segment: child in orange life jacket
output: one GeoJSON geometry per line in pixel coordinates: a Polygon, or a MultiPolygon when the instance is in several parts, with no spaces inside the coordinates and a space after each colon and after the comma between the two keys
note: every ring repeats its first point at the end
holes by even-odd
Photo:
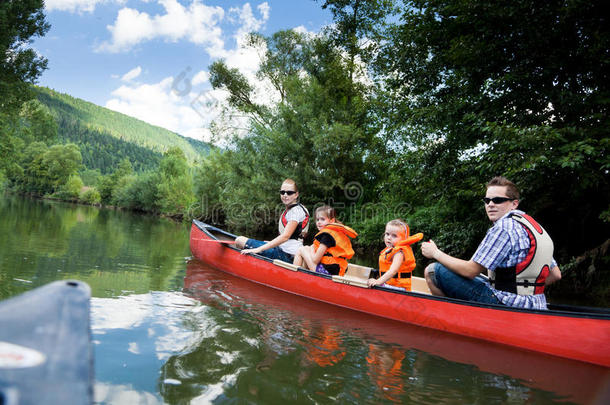
{"type": "Polygon", "coordinates": [[[383,285],[385,283],[395,287],[403,288],[407,291],[411,291],[411,273],[416,265],[411,245],[419,241],[423,238],[422,232],[412,236],[409,235],[409,228],[407,224],[400,220],[396,219],[387,223],[384,235],[384,240],[386,247],[380,252],[379,259],[379,269],[380,277],[377,279],[372,278],[367,281],[369,286],[383,285]]]}
{"type": "Polygon", "coordinates": [[[315,235],[313,246],[302,246],[295,256],[293,264],[300,266],[304,263],[310,270],[325,274],[337,275],[344,276],[347,266],[347,260],[351,258],[354,254],[350,239],[356,237],[357,233],[352,229],[342,224],[336,220],[336,214],[334,209],[329,206],[320,206],[315,211],[316,225],[320,232],[315,235]]]}

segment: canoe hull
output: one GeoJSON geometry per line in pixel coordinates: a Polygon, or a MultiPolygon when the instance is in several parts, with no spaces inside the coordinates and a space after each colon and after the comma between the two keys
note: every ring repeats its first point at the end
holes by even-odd
{"type": "Polygon", "coordinates": [[[334,282],[329,277],[304,270],[292,271],[275,265],[267,259],[248,255],[241,255],[237,249],[218,243],[207,243],[206,239],[214,239],[209,226],[194,220],[191,231],[191,251],[196,258],[218,269],[242,278],[280,290],[330,304],[403,322],[548,354],[610,367],[610,315],[593,313],[572,314],[561,311],[537,311],[517,309],[496,305],[480,304],[416,293],[397,292],[380,288],[366,289],[334,282]]]}

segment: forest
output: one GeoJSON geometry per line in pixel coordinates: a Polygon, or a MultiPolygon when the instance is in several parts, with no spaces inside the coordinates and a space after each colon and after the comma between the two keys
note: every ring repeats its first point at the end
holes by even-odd
{"type": "Polygon", "coordinates": [[[183,150],[188,160],[192,163],[201,155],[209,152],[210,146],[206,143],[179,135],[163,128],[151,125],[139,120],[47,88],[36,86],[35,90],[37,99],[46,107],[57,123],[59,140],[63,143],[72,142],[78,145],[81,150],[86,166],[93,169],[100,169],[102,173],[108,173],[123,156],[130,160],[137,171],[152,169],[158,164],[162,152],[172,147],[178,147],[183,150]],[[104,156],[95,156],[96,151],[104,156]]]}
{"type": "MultiPolygon", "coordinates": [[[[489,227],[481,201],[488,179],[504,174],[522,188],[521,208],[542,223],[555,241],[555,255],[565,279],[548,292],[587,294],[607,300],[610,295],[609,255],[610,239],[609,117],[610,93],[610,31],[602,0],[520,0],[490,3],[461,0],[319,0],[311,4],[331,11],[335,23],[316,35],[281,30],[267,37],[252,32],[248,45],[263,51],[256,84],[220,59],[209,66],[212,85],[229,93],[227,110],[249,118],[246,133],[233,126],[228,114],[211,128],[227,147],[213,149],[196,163],[179,148],[166,148],[157,166],[137,173],[125,158],[115,171],[96,178],[90,201],[211,222],[236,233],[272,237],[281,204],[276,191],[284,178],[295,178],[301,192],[301,201],[312,210],[317,204],[335,205],[342,221],[360,232],[355,244],[361,256],[374,256],[381,247],[381,235],[386,221],[403,217],[414,232],[422,232],[449,254],[468,259],[489,227]],[[257,103],[259,83],[267,83],[274,91],[273,103],[257,103]]],[[[49,110],[24,95],[34,90],[22,91],[45,66],[45,60],[33,52],[22,57],[31,69],[28,76],[2,62],[1,91],[11,95],[1,103],[2,149],[1,175],[7,188],[53,195],[81,185],[76,178],[83,156],[75,144],[49,146],[56,140],[58,123],[49,110]],[[57,159],[71,159],[76,163],[69,174],[54,170],[57,159]]],[[[36,35],[44,35],[46,25],[40,1],[29,0],[13,7],[31,7],[36,35]]],[[[10,50],[13,36],[3,36],[1,46],[10,50]]]]}

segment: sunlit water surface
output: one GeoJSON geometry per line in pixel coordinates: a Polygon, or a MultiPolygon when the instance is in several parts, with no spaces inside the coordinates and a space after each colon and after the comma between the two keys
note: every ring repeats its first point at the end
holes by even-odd
{"type": "Polygon", "coordinates": [[[227,275],[190,258],[187,225],[131,213],[13,197],[0,198],[0,298],[6,298],[59,279],[77,279],[88,283],[92,288],[91,319],[95,361],[95,403],[105,404],[308,403],[461,403],[476,404],[567,403],[597,404],[610,403],[610,375],[608,369],[535,354],[393,322],[289,295],[227,275]]]}

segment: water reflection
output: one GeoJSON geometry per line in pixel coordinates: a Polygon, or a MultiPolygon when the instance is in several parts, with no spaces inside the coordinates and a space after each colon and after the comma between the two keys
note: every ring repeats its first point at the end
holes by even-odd
{"type": "MultiPolygon", "coordinates": [[[[370,343],[369,346],[369,351],[366,360],[369,366],[369,378],[374,381],[379,392],[381,392],[385,399],[397,402],[400,397],[404,395],[404,385],[403,380],[402,363],[405,358],[404,353],[396,348],[387,348],[382,345],[370,343]]],[[[417,370],[414,366],[413,370],[417,370]]]]}
{"type": "Polygon", "coordinates": [[[168,290],[172,285],[181,286],[181,277],[177,277],[177,273],[184,269],[184,257],[189,255],[188,234],[184,225],[167,220],[118,211],[40,200],[33,200],[15,196],[0,198],[0,232],[3,236],[3,242],[0,246],[0,299],[15,295],[58,279],[74,278],[87,282],[91,287],[93,296],[115,296],[131,292],[143,293],[153,290],[168,290]]]}
{"type": "Polygon", "coordinates": [[[195,260],[187,265],[184,293],[219,311],[205,314],[213,316],[215,326],[201,337],[199,347],[172,356],[163,366],[163,375],[182,381],[181,385],[165,385],[161,391],[165,400],[170,403],[179,398],[194,398],[224,401],[239,399],[256,402],[266,402],[280,399],[302,403],[339,401],[350,402],[370,401],[375,402],[454,403],[457,397],[462,402],[500,402],[505,403],[571,401],[578,403],[603,403],[610,398],[608,370],[601,367],[545,356],[402,324],[319,303],[263,287],[208,268],[195,260]]]}
{"type": "Polygon", "coordinates": [[[180,293],[170,292],[152,292],[147,294],[135,294],[112,298],[92,298],[91,308],[92,338],[94,343],[96,370],[95,399],[97,403],[140,404],[163,403],[157,392],[157,382],[161,377],[160,370],[164,363],[174,354],[199,345],[196,330],[207,330],[209,325],[207,316],[198,317],[196,314],[205,310],[204,306],[180,293]],[[192,323],[192,319],[197,319],[197,323],[192,323]],[[155,403],[151,398],[157,398],[155,403]]]}

